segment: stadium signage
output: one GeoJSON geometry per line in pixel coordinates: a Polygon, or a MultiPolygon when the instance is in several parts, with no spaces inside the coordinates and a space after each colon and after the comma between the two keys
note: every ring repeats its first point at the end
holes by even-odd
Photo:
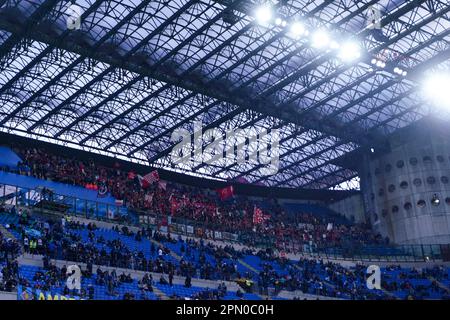
{"type": "Polygon", "coordinates": [[[51,300],[55,301],[62,300],[82,300],[78,297],[71,297],[59,294],[60,293],[54,293],[44,291],[37,289],[33,289],[29,287],[24,287],[20,285],[17,288],[17,294],[18,300],[51,300]]]}
{"type": "Polygon", "coordinates": [[[242,165],[246,164],[254,167],[258,166],[262,175],[266,176],[277,174],[279,167],[279,149],[280,135],[277,129],[268,130],[264,128],[233,128],[224,130],[217,128],[209,129],[203,132],[202,121],[195,121],[193,126],[194,132],[192,135],[187,129],[179,128],[174,131],[171,137],[171,142],[178,142],[173,148],[170,155],[172,164],[181,168],[191,170],[203,164],[211,165],[221,167],[226,167],[236,164],[242,165]]]}

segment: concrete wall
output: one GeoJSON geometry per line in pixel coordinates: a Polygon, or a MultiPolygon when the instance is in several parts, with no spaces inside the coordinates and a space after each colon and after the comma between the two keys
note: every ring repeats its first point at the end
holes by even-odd
{"type": "Polygon", "coordinates": [[[363,202],[362,194],[355,194],[355,195],[331,204],[328,207],[332,210],[338,212],[346,217],[350,220],[354,220],[356,222],[365,222],[365,210],[363,202]]]}
{"type": "Polygon", "coordinates": [[[4,292],[0,291],[0,301],[3,300],[17,300],[17,292],[4,292]]]}
{"type": "Polygon", "coordinates": [[[390,151],[380,156],[367,156],[367,160],[360,173],[364,195],[374,229],[389,237],[394,242],[400,244],[443,244],[450,243],[450,142],[446,133],[427,130],[415,130],[390,138],[390,151]],[[435,194],[439,198],[439,204],[431,202],[435,194]]]}
{"type": "Polygon", "coordinates": [[[292,300],[295,298],[297,298],[301,300],[344,300],[342,299],[329,297],[317,295],[307,294],[305,294],[301,291],[299,290],[291,292],[289,291],[280,291],[279,295],[277,296],[285,299],[292,300]]]}

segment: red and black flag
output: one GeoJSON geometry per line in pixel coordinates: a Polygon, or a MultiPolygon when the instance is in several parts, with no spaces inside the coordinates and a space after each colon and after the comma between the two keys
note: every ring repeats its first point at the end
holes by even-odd
{"type": "Polygon", "coordinates": [[[227,186],[227,187],[220,189],[218,189],[216,190],[221,200],[223,201],[233,196],[234,194],[234,190],[233,186],[227,186]]]}

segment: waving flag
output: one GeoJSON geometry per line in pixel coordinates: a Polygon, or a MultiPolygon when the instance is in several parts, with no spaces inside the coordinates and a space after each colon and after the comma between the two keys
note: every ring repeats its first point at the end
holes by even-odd
{"type": "Polygon", "coordinates": [[[159,180],[158,185],[159,188],[165,190],[166,190],[167,186],[167,182],[162,180],[159,180]]]}
{"type": "Polygon", "coordinates": [[[151,184],[160,180],[159,174],[157,170],[154,170],[143,177],[144,180],[151,184]]]}
{"type": "Polygon", "coordinates": [[[155,170],[151,172],[142,177],[143,176],[138,175],[138,178],[142,188],[147,188],[155,182],[160,180],[158,171],[156,170],[155,170]]]}
{"type": "Polygon", "coordinates": [[[261,209],[255,206],[254,208],[253,217],[253,223],[256,224],[254,225],[263,223],[264,219],[264,217],[263,213],[261,209]]]}
{"type": "Polygon", "coordinates": [[[216,190],[221,200],[223,201],[233,196],[234,194],[234,190],[233,186],[227,186],[227,187],[220,189],[216,190]]]}

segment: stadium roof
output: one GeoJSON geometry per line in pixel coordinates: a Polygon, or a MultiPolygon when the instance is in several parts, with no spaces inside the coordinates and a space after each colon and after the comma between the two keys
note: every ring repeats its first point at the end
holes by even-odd
{"type": "Polygon", "coordinates": [[[66,26],[72,2],[56,0],[0,0],[0,130],[128,160],[220,179],[244,178],[250,182],[276,186],[310,188],[330,188],[343,185],[357,176],[357,171],[337,165],[336,159],[359,148],[371,148],[383,144],[388,134],[417,121],[433,111],[420,94],[420,82],[426,72],[447,67],[450,57],[450,7],[447,0],[335,0],[258,1],[230,0],[159,0],[73,0],[81,14],[79,30],[66,26]],[[280,136],[280,167],[277,174],[266,176],[263,166],[226,161],[213,165],[199,163],[191,170],[186,167],[173,167],[170,153],[174,144],[170,137],[176,128],[185,128],[192,134],[194,121],[202,121],[204,129],[217,128],[223,132],[233,128],[248,128],[255,132],[278,129],[280,136]],[[339,47],[351,39],[361,47],[361,56],[349,64],[339,54],[339,47]],[[273,19],[263,23],[256,21],[258,7],[271,3],[273,19]],[[380,30],[367,23],[371,7],[381,11],[380,30]],[[322,49],[314,43],[315,33],[320,31],[335,44],[322,49]],[[310,33],[294,34],[290,27],[298,22],[310,33]]]}

